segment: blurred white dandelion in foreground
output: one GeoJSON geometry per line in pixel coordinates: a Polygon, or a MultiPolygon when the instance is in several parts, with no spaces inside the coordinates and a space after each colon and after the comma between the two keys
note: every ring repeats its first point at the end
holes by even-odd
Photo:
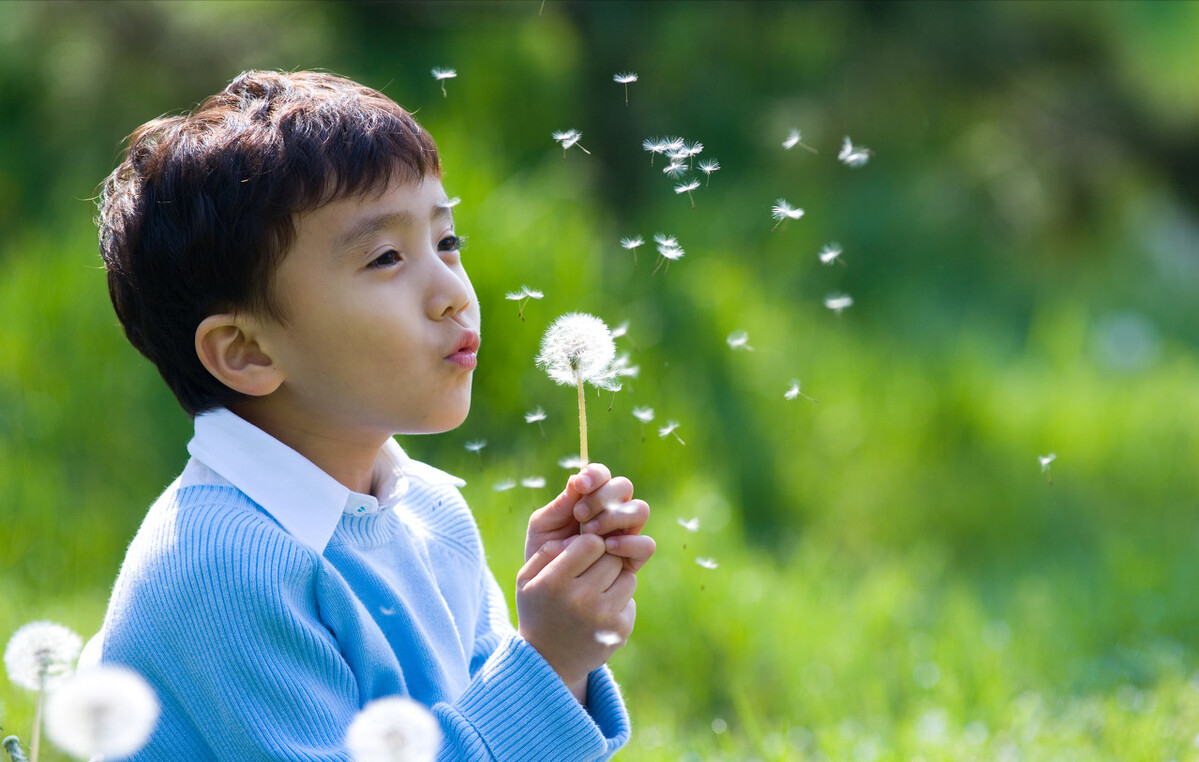
{"type": "Polygon", "coordinates": [[[589,155],[589,151],[578,142],[581,140],[582,135],[580,131],[573,129],[562,131],[556,131],[551,134],[555,141],[560,142],[563,148],[563,155],[565,159],[567,149],[577,145],[580,150],[589,155]]]}
{"type": "Polygon", "coordinates": [[[636,250],[645,243],[642,237],[638,236],[636,237],[622,238],[620,242],[621,246],[625,249],[633,252],[635,268],[637,267],[637,255],[636,250]]]}
{"type": "Polygon", "coordinates": [[[390,696],[369,702],[354,718],[347,731],[345,742],[355,762],[433,762],[441,746],[442,734],[439,722],[426,707],[411,699],[399,696],[390,696]]]}
{"type": "Polygon", "coordinates": [[[464,446],[467,451],[478,453],[487,446],[487,442],[484,438],[479,440],[473,440],[466,442],[464,446]]]}
{"type": "Polygon", "coordinates": [[[90,759],[98,755],[115,758],[124,758],[140,750],[148,740],[158,721],[160,704],[153,690],[142,676],[127,668],[114,665],[102,665],[82,670],[66,680],[49,695],[46,706],[46,732],[51,741],[73,756],[82,759],[90,759]]]}
{"type": "Polygon", "coordinates": [[[794,127],[789,133],[787,137],[782,144],[785,149],[789,150],[797,145],[813,153],[819,153],[816,149],[802,142],[800,129],[794,127]]]}
{"type": "Polygon", "coordinates": [[[851,296],[840,294],[842,295],[831,295],[825,298],[824,303],[826,307],[838,315],[844,310],[853,305],[854,302],[851,296]]]}
{"type": "Polygon", "coordinates": [[[536,362],[557,385],[576,385],[578,395],[580,438],[580,457],[585,465],[588,461],[584,382],[613,391],[614,385],[610,368],[616,357],[615,345],[608,327],[597,317],[584,313],[568,313],[559,317],[545,332],[536,362]]]}
{"type": "Polygon", "coordinates": [[[595,634],[596,641],[602,645],[607,646],[618,646],[622,644],[623,638],[617,633],[613,631],[597,631],[595,634]]]}
{"type": "Polygon", "coordinates": [[[518,308],[518,315],[523,323],[523,309],[530,299],[537,300],[543,299],[544,295],[542,291],[529,288],[527,285],[522,285],[521,290],[505,293],[505,300],[519,301],[518,308]]]}
{"type": "Polygon", "coordinates": [[[649,407],[634,407],[631,414],[644,424],[652,421],[655,416],[654,409],[649,407]]]}
{"type": "Polygon", "coordinates": [[[816,402],[817,400],[805,394],[801,390],[801,382],[797,379],[793,379],[789,387],[784,393],[784,398],[787,400],[793,400],[800,397],[816,402]]]}
{"type": "Polygon", "coordinates": [[[627,85],[631,83],[637,82],[638,78],[637,74],[633,72],[621,72],[613,75],[613,81],[624,86],[625,100],[626,108],[628,105],[628,89],[627,85]]]}
{"type": "Polygon", "coordinates": [[[675,186],[674,190],[676,194],[688,193],[691,204],[691,208],[695,210],[695,204],[693,195],[693,191],[699,188],[700,184],[699,180],[694,180],[691,182],[682,184],[675,186]]]}
{"type": "Polygon", "coordinates": [[[678,421],[668,420],[665,426],[659,428],[658,432],[659,438],[664,438],[668,436],[673,436],[681,444],[685,445],[685,443],[677,433],[677,430],[680,425],[678,421]]]}
{"type": "Polygon", "coordinates": [[[776,223],[772,230],[776,230],[786,219],[795,220],[800,219],[805,213],[803,209],[793,207],[784,199],[779,198],[771,210],[772,218],[776,220],[776,223]]]}
{"type": "Polygon", "coordinates": [[[719,564],[714,559],[702,557],[696,559],[696,564],[706,569],[713,570],[718,568],[719,564]]]}
{"type": "Polygon", "coordinates": [[[449,68],[433,68],[431,73],[435,80],[439,81],[443,93],[443,97],[448,97],[446,91],[445,84],[445,80],[458,77],[455,69],[449,68]]]}
{"type": "Polygon", "coordinates": [[[495,483],[493,486],[493,490],[497,492],[505,492],[515,488],[516,484],[515,480],[510,479],[506,479],[495,483]]]}
{"type": "Polygon", "coordinates": [[[700,525],[700,521],[698,517],[689,519],[678,518],[677,523],[688,532],[694,533],[699,531],[700,525]]]}
{"type": "Polygon", "coordinates": [[[739,350],[754,351],[754,349],[748,342],[748,333],[742,329],[731,333],[727,336],[726,341],[729,347],[734,350],[739,350]]]}
{"type": "Polygon", "coordinates": [[[82,648],[82,640],[80,636],[63,625],[48,621],[33,621],[19,628],[11,637],[5,649],[4,660],[6,670],[11,682],[20,687],[35,691],[53,687],[73,672],[75,662],[82,648]]]}
{"type": "MultiPolygon", "coordinates": [[[[1057,458],[1056,453],[1052,452],[1038,457],[1038,461],[1040,465],[1041,472],[1048,475],[1050,473],[1050,466],[1057,458]]],[[[1048,483],[1052,485],[1052,476],[1048,476],[1048,483]]]]}
{"type": "Polygon", "coordinates": [[[558,462],[559,467],[569,470],[580,470],[585,466],[578,454],[572,454],[559,459],[558,462]]]}
{"type": "Polygon", "coordinates": [[[706,176],[705,187],[709,185],[711,176],[714,172],[719,171],[721,167],[718,160],[714,158],[709,160],[701,161],[699,165],[699,170],[703,172],[706,176]]]}
{"type": "Polygon", "coordinates": [[[859,167],[865,165],[873,153],[870,149],[863,146],[855,146],[847,135],[844,139],[842,148],[838,155],[838,160],[850,167],[859,167]]]}
{"type": "Polygon", "coordinates": [[[542,476],[530,476],[521,479],[521,486],[526,488],[535,489],[539,489],[545,487],[546,483],[546,479],[542,476]]]}
{"type": "Polygon", "coordinates": [[[835,262],[845,263],[840,258],[843,251],[839,243],[834,242],[824,245],[818,254],[819,261],[825,265],[830,265],[835,262]]]}

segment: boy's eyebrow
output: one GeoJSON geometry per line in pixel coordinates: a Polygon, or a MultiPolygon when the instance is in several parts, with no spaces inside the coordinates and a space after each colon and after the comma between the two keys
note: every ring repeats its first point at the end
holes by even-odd
{"type": "MultiPolygon", "coordinates": [[[[352,248],[356,244],[382,230],[392,227],[408,227],[415,221],[415,217],[410,211],[404,210],[396,212],[387,212],[364,217],[338,236],[334,243],[335,249],[340,250],[352,248]]],[[[453,214],[450,208],[439,205],[434,208],[430,219],[432,223],[445,218],[452,219],[453,214]]]]}

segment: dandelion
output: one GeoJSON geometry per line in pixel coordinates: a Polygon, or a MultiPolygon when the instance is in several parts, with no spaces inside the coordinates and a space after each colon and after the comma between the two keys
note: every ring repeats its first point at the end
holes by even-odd
{"type": "Polygon", "coordinates": [[[545,487],[546,483],[546,479],[542,476],[530,476],[521,479],[521,486],[530,489],[540,489],[545,487]]]}
{"type": "Polygon", "coordinates": [[[739,330],[729,334],[726,341],[731,349],[736,350],[743,349],[747,351],[754,351],[754,348],[748,344],[748,336],[747,332],[743,330],[739,330]]]}
{"type": "Polygon", "coordinates": [[[838,160],[850,167],[860,167],[867,163],[870,157],[873,153],[870,149],[863,146],[855,146],[851,141],[849,137],[845,136],[843,141],[843,145],[838,155],[838,160]]]}
{"type": "Polygon", "coordinates": [[[668,139],[654,138],[647,138],[642,143],[643,149],[651,153],[651,166],[653,166],[653,159],[655,154],[665,153],[669,144],[668,139]]]}
{"type": "Polygon", "coordinates": [[[664,427],[659,428],[658,433],[659,437],[662,438],[673,435],[680,444],[685,445],[685,443],[676,432],[677,428],[680,426],[679,422],[670,419],[664,427]]]}
{"type": "Polygon", "coordinates": [[[606,389],[612,389],[610,368],[616,356],[615,346],[608,327],[599,318],[583,313],[567,313],[556,320],[545,333],[536,363],[545,370],[552,380],[561,385],[575,384],[578,394],[580,437],[580,456],[585,466],[588,461],[584,382],[606,389]]]}
{"type": "Polygon", "coordinates": [[[614,82],[624,85],[626,108],[628,105],[628,84],[636,82],[638,79],[638,75],[633,72],[621,72],[613,75],[614,82]]]}
{"type": "Polygon", "coordinates": [[[153,690],[142,676],[127,668],[114,665],[102,665],[80,671],[66,680],[49,695],[46,707],[46,735],[60,748],[77,758],[88,759],[98,756],[124,758],[140,750],[148,740],[157,723],[160,712],[160,704],[153,690]]]}
{"type": "Polygon", "coordinates": [[[842,253],[842,249],[840,244],[834,242],[825,245],[818,254],[819,261],[825,265],[829,265],[836,261],[844,265],[844,261],[839,258],[842,253]]]}
{"type": "Polygon", "coordinates": [[[640,246],[644,245],[644,241],[642,237],[639,236],[631,238],[622,238],[620,242],[621,246],[625,249],[633,252],[635,267],[637,267],[637,256],[636,251],[640,246]]]}
{"type": "Polygon", "coordinates": [[[443,93],[443,97],[447,97],[445,86],[445,80],[458,77],[455,69],[432,68],[432,76],[440,83],[443,93]]]}
{"type": "Polygon", "coordinates": [[[516,487],[516,481],[511,479],[506,479],[495,483],[493,486],[493,490],[497,492],[506,492],[516,487]]]}
{"type": "Polygon", "coordinates": [[[692,533],[698,532],[700,525],[700,521],[698,517],[689,519],[680,518],[677,519],[677,523],[685,530],[692,533]]]}
{"type": "Polygon", "coordinates": [[[824,299],[824,305],[838,315],[844,310],[853,305],[854,301],[849,295],[830,295],[824,299]]]}
{"type": "Polygon", "coordinates": [[[406,697],[390,696],[370,701],[355,717],[347,730],[345,742],[355,762],[433,762],[441,746],[442,734],[439,722],[422,704],[406,697]]]}
{"type": "Polygon", "coordinates": [[[717,569],[719,565],[714,559],[702,557],[696,559],[697,565],[709,570],[717,569]]]}
{"type": "Polygon", "coordinates": [[[1038,456],[1038,461],[1041,468],[1041,472],[1048,475],[1048,484],[1053,485],[1052,476],[1050,473],[1050,466],[1056,459],[1056,453],[1051,452],[1045,455],[1038,456]]]}
{"type": "Polygon", "coordinates": [[[805,213],[803,209],[791,207],[786,200],[779,198],[771,210],[772,217],[777,221],[772,231],[777,229],[786,219],[797,220],[801,218],[805,213]]]}
{"type": "Polygon", "coordinates": [[[698,168],[706,175],[705,188],[709,186],[711,174],[721,169],[719,162],[716,158],[704,161],[701,161],[698,168]]]}
{"type": "Polygon", "coordinates": [[[582,135],[578,130],[571,129],[564,131],[556,131],[552,133],[553,139],[561,143],[563,148],[563,154],[565,159],[567,149],[576,145],[585,153],[591,155],[589,151],[579,143],[582,135]]]}
{"type": "Polygon", "coordinates": [[[545,420],[547,416],[546,411],[541,407],[539,406],[524,415],[524,419],[526,423],[537,423],[541,432],[543,439],[547,438],[541,422],[545,420]]]}
{"type": "Polygon", "coordinates": [[[816,402],[819,401],[801,392],[801,382],[797,379],[793,379],[789,387],[784,393],[784,398],[787,400],[793,400],[800,397],[816,402]]]}
{"type": "Polygon", "coordinates": [[[521,290],[505,293],[505,300],[519,301],[518,310],[518,315],[523,323],[524,322],[523,313],[523,309],[530,299],[540,300],[545,295],[539,290],[530,289],[527,285],[522,285],[521,290]]]}
{"type": "Polygon", "coordinates": [[[31,737],[30,754],[33,760],[37,761],[40,743],[41,722],[46,690],[56,686],[71,674],[82,647],[82,640],[79,635],[63,625],[47,621],[34,621],[21,627],[11,636],[4,653],[5,668],[11,682],[21,687],[38,692],[31,737]]]}
{"type": "Polygon", "coordinates": [[[802,142],[799,128],[793,128],[789,133],[787,137],[782,144],[783,148],[789,150],[797,145],[813,153],[819,153],[816,149],[802,142]]]}
{"type": "Polygon", "coordinates": [[[676,194],[687,193],[691,202],[691,206],[694,211],[695,207],[695,204],[692,192],[699,187],[700,183],[697,179],[689,183],[682,184],[675,186],[674,190],[676,194]]]}

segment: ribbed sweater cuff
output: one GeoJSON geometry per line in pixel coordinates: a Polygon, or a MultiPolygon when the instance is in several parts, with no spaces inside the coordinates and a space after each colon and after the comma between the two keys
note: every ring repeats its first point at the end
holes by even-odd
{"type": "Polygon", "coordinates": [[[567,760],[574,762],[606,759],[628,740],[629,733],[628,720],[617,686],[606,668],[592,673],[588,686],[589,711],[581,706],[549,665],[532,646],[516,635],[512,635],[499,646],[457,703],[463,718],[473,726],[499,762],[523,762],[567,760]]]}

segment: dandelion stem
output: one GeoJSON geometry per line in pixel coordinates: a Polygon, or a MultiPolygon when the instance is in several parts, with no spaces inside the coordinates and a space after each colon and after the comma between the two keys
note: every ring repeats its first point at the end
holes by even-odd
{"type": "Polygon", "coordinates": [[[38,693],[32,729],[31,734],[30,757],[31,762],[38,762],[39,754],[41,728],[45,694],[45,678],[43,674],[38,693]]]}
{"type": "Polygon", "coordinates": [[[582,376],[578,374],[577,379],[579,414],[580,436],[580,458],[584,468],[588,463],[587,430],[584,387],[582,376]]]}

